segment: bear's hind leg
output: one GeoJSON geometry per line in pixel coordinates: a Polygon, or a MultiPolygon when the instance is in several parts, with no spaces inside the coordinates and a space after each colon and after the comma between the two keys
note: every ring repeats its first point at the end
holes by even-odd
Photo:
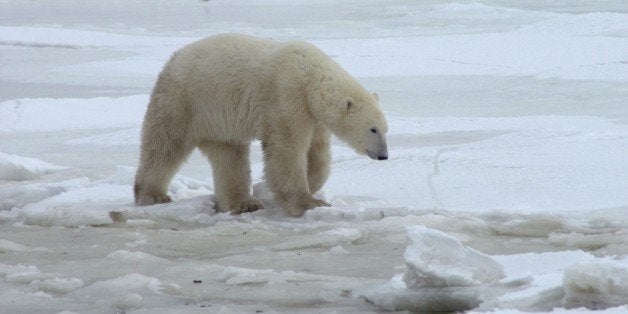
{"type": "Polygon", "coordinates": [[[162,147],[158,149],[142,151],[140,160],[140,164],[136,175],[134,188],[135,202],[138,205],[150,205],[170,202],[171,200],[167,193],[168,186],[173,177],[183,162],[191,152],[193,148],[192,146],[182,147],[178,145],[172,145],[172,147],[166,148],[162,147]]]}
{"type": "Polygon", "coordinates": [[[217,209],[221,211],[229,211],[234,214],[246,212],[251,212],[263,208],[262,204],[251,196],[249,192],[251,182],[250,175],[249,144],[229,144],[212,142],[212,143],[205,142],[198,146],[203,153],[207,156],[212,166],[217,209]]]}
{"type": "Polygon", "coordinates": [[[142,136],[142,141],[140,157],[140,163],[136,174],[134,187],[135,203],[138,205],[150,205],[169,202],[172,200],[167,195],[167,190],[171,180],[181,165],[193,150],[194,146],[186,140],[186,131],[169,128],[167,123],[150,123],[151,119],[157,119],[149,107],[149,113],[143,127],[142,136]]]}

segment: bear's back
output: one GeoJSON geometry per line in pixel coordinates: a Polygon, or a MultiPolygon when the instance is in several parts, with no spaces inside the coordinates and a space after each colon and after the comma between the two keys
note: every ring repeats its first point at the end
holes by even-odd
{"type": "Polygon", "coordinates": [[[223,34],[206,38],[192,43],[182,48],[175,53],[169,62],[169,66],[177,71],[177,78],[184,79],[195,75],[205,76],[214,74],[223,76],[227,73],[234,73],[246,71],[250,73],[252,69],[258,66],[270,49],[274,48],[278,44],[273,41],[240,34],[223,34]]]}
{"type": "Polygon", "coordinates": [[[172,105],[186,107],[193,120],[193,134],[205,139],[210,133],[215,140],[226,141],[249,140],[255,137],[265,112],[271,111],[270,106],[276,101],[275,75],[277,71],[272,56],[277,49],[281,49],[282,43],[246,35],[232,34],[223,34],[206,38],[190,44],[177,51],[166,65],[161,75],[167,88],[182,95],[185,103],[172,105]]]}
{"type": "Polygon", "coordinates": [[[190,44],[177,51],[166,65],[161,75],[162,87],[160,91],[167,90],[179,95],[185,101],[171,106],[184,106],[196,122],[193,123],[196,134],[213,134],[225,141],[240,138],[254,138],[259,131],[265,115],[277,111],[276,106],[282,105],[281,97],[287,97],[296,105],[305,106],[306,95],[313,86],[321,84],[322,78],[340,74],[344,71],[323,52],[311,44],[296,41],[288,42],[281,42],[239,34],[223,34],[206,38],[190,44]]]}

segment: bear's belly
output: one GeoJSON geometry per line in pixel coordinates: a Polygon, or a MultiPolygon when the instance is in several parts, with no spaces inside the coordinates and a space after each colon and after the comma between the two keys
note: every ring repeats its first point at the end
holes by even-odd
{"type": "Polygon", "coordinates": [[[253,106],[241,106],[238,109],[233,106],[225,108],[206,108],[205,112],[197,118],[195,130],[200,141],[212,141],[234,143],[247,143],[257,138],[261,126],[262,116],[261,111],[253,106]]]}

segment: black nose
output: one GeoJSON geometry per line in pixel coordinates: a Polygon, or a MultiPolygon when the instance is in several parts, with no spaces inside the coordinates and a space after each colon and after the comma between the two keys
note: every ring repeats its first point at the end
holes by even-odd
{"type": "Polygon", "coordinates": [[[387,160],[388,158],[388,156],[378,156],[378,160],[387,160]]]}

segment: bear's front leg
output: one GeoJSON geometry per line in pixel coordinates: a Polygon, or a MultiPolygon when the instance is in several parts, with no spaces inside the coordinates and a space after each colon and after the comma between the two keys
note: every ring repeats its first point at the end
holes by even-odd
{"type": "Polygon", "coordinates": [[[308,166],[307,170],[309,190],[312,194],[316,193],[324,184],[329,176],[330,172],[331,157],[330,146],[330,132],[324,126],[319,126],[314,129],[314,131],[308,153],[308,166]]]}
{"type": "Polygon", "coordinates": [[[308,180],[308,154],[312,133],[312,129],[305,128],[297,129],[293,132],[287,131],[276,132],[267,138],[262,140],[262,146],[264,151],[265,167],[265,176],[269,187],[274,193],[278,202],[284,208],[294,217],[302,216],[305,211],[312,208],[323,206],[330,206],[327,202],[314,198],[310,192],[308,180]]]}

